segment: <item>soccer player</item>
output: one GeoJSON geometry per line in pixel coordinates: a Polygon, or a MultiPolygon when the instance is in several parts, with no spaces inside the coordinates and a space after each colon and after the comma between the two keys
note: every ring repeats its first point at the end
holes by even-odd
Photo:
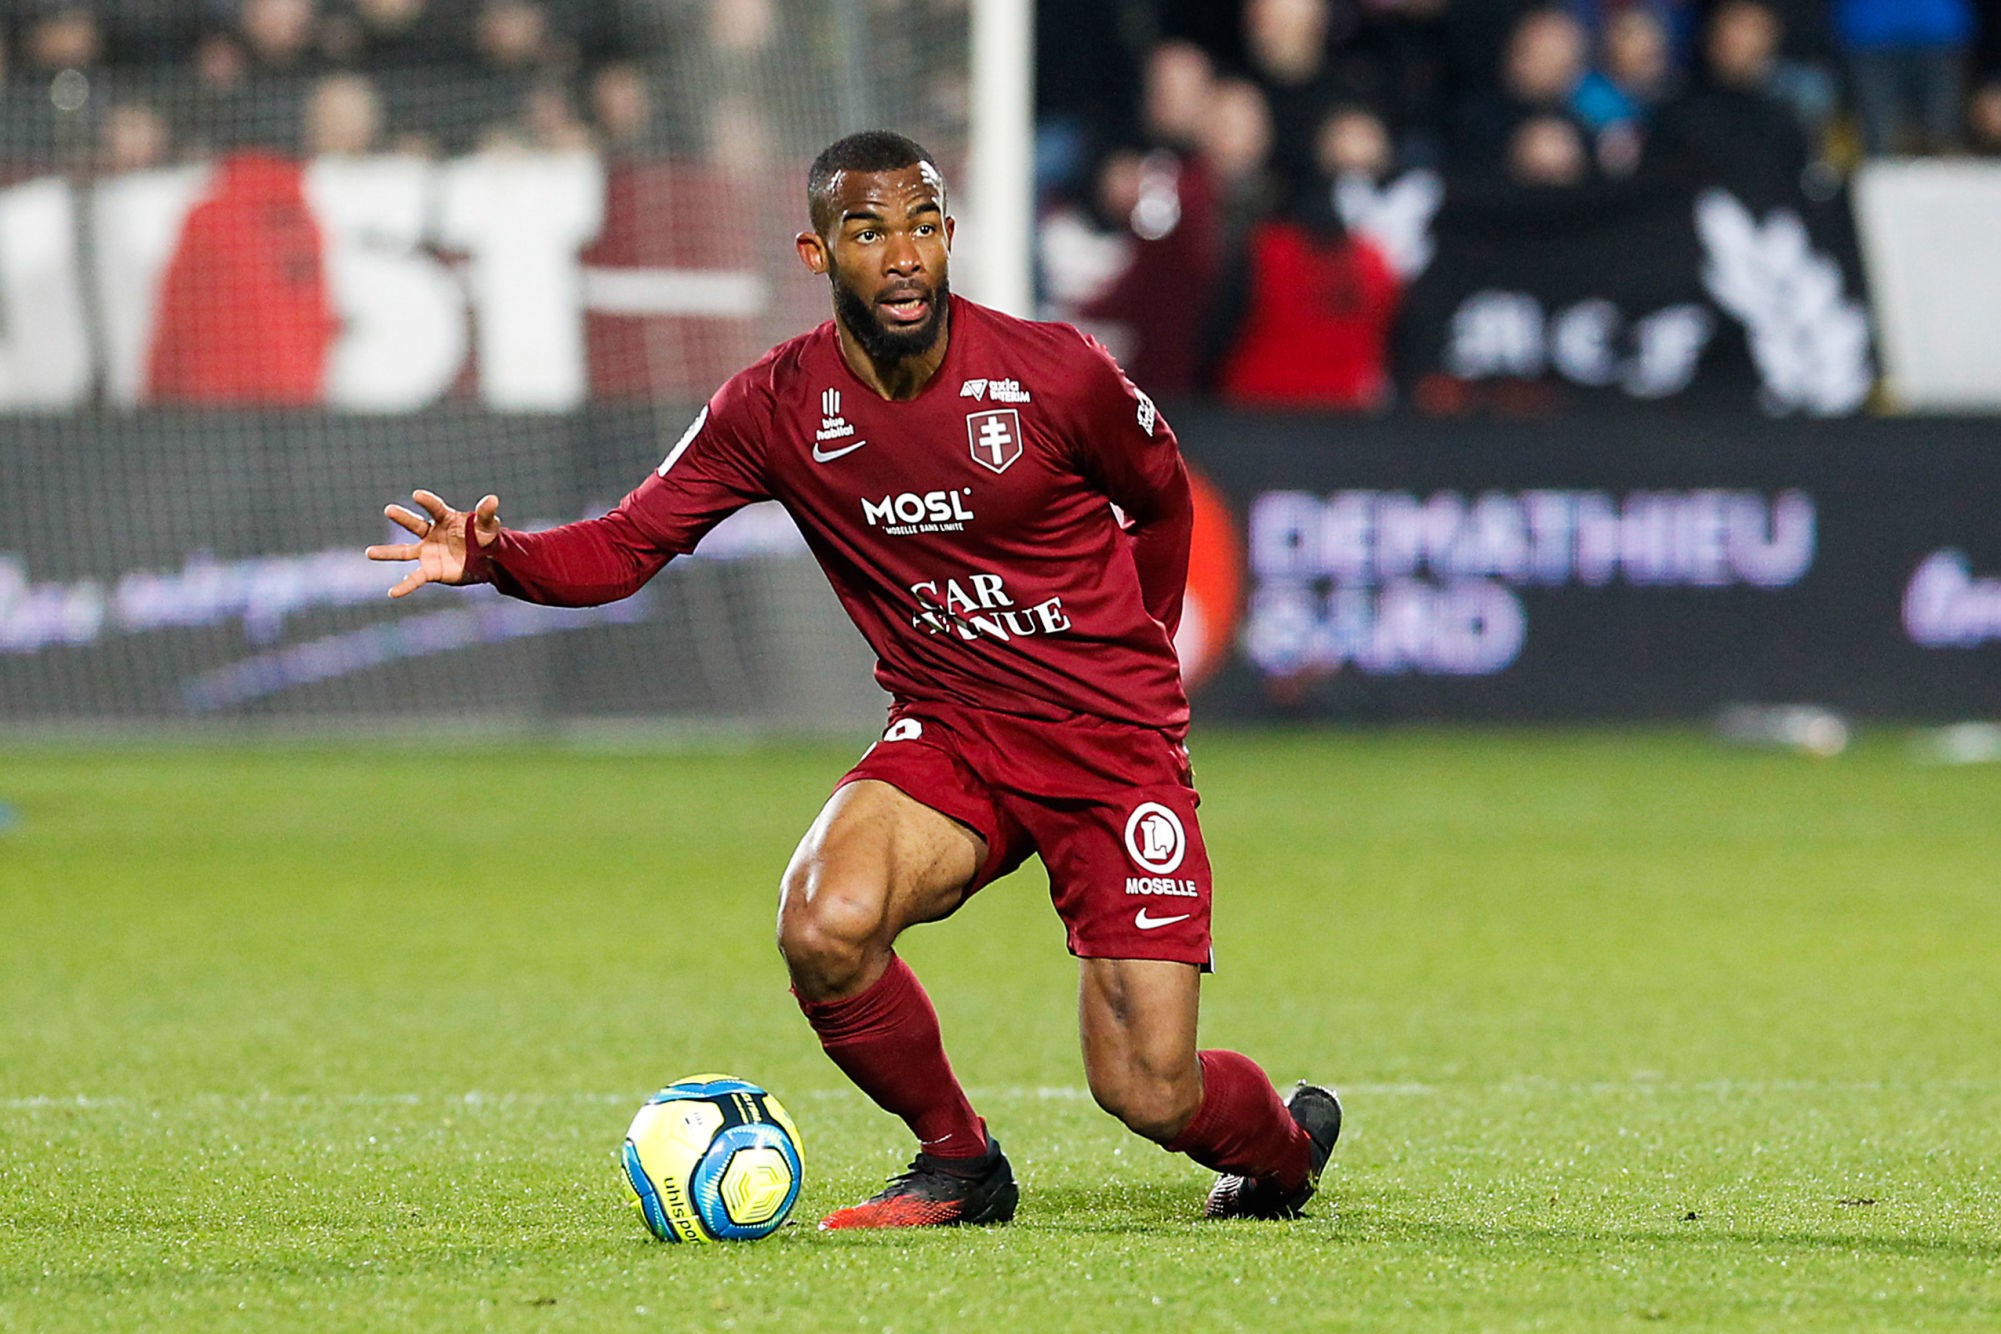
{"type": "Polygon", "coordinates": [[[1183,599],[1192,517],[1191,491],[1172,431],[1101,346],[1069,326],[1017,320],[949,293],[946,184],[928,152],[899,135],[869,131],[836,141],[811,164],[807,186],[811,228],[795,238],[801,262],[830,281],[834,319],[774,350],[721,387],[651,474],[606,516],[534,533],[503,528],[493,494],[461,513],[427,490],[386,513],[418,541],[369,547],[370,559],[417,562],[389,592],[399,598],[428,583],[492,583],[508,595],[550,605],[596,605],[630,595],[735,509],[770,498],[785,505],[878,661],[877,679],[894,699],[885,732],[840,781],[783,876],[777,938],[800,1007],[835,1065],[918,1138],[916,1160],[878,1195],[824,1218],[823,1229],[1007,1222],[1019,1195],[1008,1161],[952,1073],[930,999],[893,946],[906,927],[948,917],[972,894],[1039,853],[1080,974],[1079,1021],[1087,1079],[1097,1103],[1136,1132],[1221,1174],[1204,1206],[1210,1217],[1292,1217],[1311,1197],[1340,1130],[1341,1106],[1331,1091],[1302,1082],[1286,1102],[1245,1055],[1196,1047],[1199,979],[1210,963],[1211,878],[1184,739],[1189,714],[1172,642],[1183,599]]]}

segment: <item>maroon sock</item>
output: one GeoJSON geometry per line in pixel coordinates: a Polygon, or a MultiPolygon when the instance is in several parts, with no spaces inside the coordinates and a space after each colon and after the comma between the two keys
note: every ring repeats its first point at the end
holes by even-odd
{"type": "Polygon", "coordinates": [[[1305,1183],[1311,1168],[1311,1139],[1293,1119],[1260,1067],[1246,1056],[1227,1050],[1202,1050],[1198,1054],[1203,1080],[1203,1098],[1191,1123],[1165,1148],[1188,1156],[1207,1168],[1276,1182],[1284,1191],[1296,1190],[1305,1183]]]}
{"type": "Polygon", "coordinates": [[[975,1158],[986,1152],[985,1123],[973,1109],[953,1074],[943,1046],[936,1012],[910,967],[895,956],[881,978],[863,992],[844,1000],[817,1002],[798,1001],[828,1055],[845,1075],[880,1107],[904,1120],[929,1156],[948,1158],[975,1158]]]}

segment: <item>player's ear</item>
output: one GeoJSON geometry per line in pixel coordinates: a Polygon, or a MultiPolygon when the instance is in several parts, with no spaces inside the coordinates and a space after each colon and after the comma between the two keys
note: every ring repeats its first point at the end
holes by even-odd
{"type": "Polygon", "coordinates": [[[800,259],[810,271],[816,274],[825,274],[828,269],[829,258],[824,240],[813,231],[801,231],[795,238],[795,245],[800,259]]]}
{"type": "Polygon", "coordinates": [[[955,234],[956,220],[952,215],[947,215],[944,220],[944,229],[946,237],[947,248],[949,252],[955,234]]]}

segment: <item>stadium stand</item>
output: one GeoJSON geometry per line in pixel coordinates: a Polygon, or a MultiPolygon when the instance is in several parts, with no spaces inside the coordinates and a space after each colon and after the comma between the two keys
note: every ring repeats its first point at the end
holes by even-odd
{"type": "MultiPolygon", "coordinates": [[[[1224,4],[1081,2],[1040,7],[1038,176],[1043,200],[1042,295],[1050,312],[1085,322],[1140,364],[1164,361],[1166,392],[1231,392],[1231,330],[1244,328],[1243,272],[1258,265],[1256,238],[1312,215],[1323,248],[1410,250],[1410,235],[1383,235],[1354,206],[1329,209],[1327,201],[1428,173],[1444,183],[1446,201],[1514,195],[1520,208],[1545,211],[1553,194],[1631,200],[1662,191],[1724,187],[1754,212],[1785,207],[1804,214],[1829,254],[1844,250],[1833,208],[1851,171],[1881,154],[2001,149],[2001,83],[1988,80],[2001,4],[1948,0],[1909,5],[1871,0],[1570,0],[1242,0],[1224,4]],[[1209,303],[1200,322],[1206,354],[1191,363],[1171,347],[1184,337],[1148,314],[1169,295],[1209,303]],[[1215,254],[1168,234],[1159,220],[1175,213],[1204,234],[1215,228],[1215,254]]],[[[1320,388],[1293,401],[1327,408],[1381,409],[1396,395],[1320,388]]],[[[1401,338],[1388,350],[1405,382],[1421,372],[1422,358],[1401,338]]],[[[1340,318],[1348,326],[1374,302],[1349,280],[1340,318]]],[[[1516,237],[1524,247],[1549,234],[1530,225],[1516,237]]],[[[1352,260],[1323,264],[1326,273],[1359,271],[1352,260]]],[[[1415,282],[1425,266],[1404,263],[1400,278],[1415,282]]]]}
{"type": "MultiPolygon", "coordinates": [[[[1104,331],[1160,393],[1224,392],[1273,232],[1311,216],[1331,274],[1379,268],[1354,258],[1400,244],[1331,202],[1341,180],[1385,186],[1414,172],[1530,194],[1617,186],[1725,184],[1754,207],[1826,201],[1865,158],[1894,152],[2001,151],[1996,0],[1572,0],[1528,5],[1517,0],[1052,0],[1037,7],[1040,294],[1046,312],[1104,331]]],[[[399,154],[441,161],[493,149],[596,153],[612,168],[612,195],[679,212],[708,174],[765,172],[803,147],[774,106],[797,67],[775,59],[780,43],[810,45],[823,79],[840,80],[845,6],[726,0],[8,0],[0,14],[0,170],[13,182],[57,171],[115,176],[248,152],[305,160],[399,154]]],[[[874,4],[869,41],[924,46],[966,22],[963,0],[874,4]]],[[[870,105],[888,120],[952,118],[965,99],[962,72],[944,65],[923,87],[879,86],[870,105]]],[[[711,371],[772,332],[765,326],[669,382],[624,364],[594,370],[600,390],[696,392],[711,371]]],[[[1392,363],[1360,379],[1407,382],[1420,367],[1387,332],[1384,301],[1368,298],[1369,358],[1392,363]]],[[[1398,395],[1354,388],[1307,395],[1328,407],[1381,408],[1398,395]]],[[[613,246],[655,246],[615,222],[613,246]]],[[[1422,271],[1383,260],[1399,283],[1422,271]]]]}

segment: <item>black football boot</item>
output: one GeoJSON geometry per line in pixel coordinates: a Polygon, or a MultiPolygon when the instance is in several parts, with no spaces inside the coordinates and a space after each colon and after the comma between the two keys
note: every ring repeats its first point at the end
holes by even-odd
{"type": "Polygon", "coordinates": [[[989,1137],[987,1153],[978,1159],[941,1159],[919,1152],[907,1170],[893,1178],[884,1190],[866,1201],[834,1211],[819,1222],[819,1230],[998,1224],[1012,1220],[1020,1193],[1010,1165],[996,1141],[989,1137]]]}
{"type": "Polygon", "coordinates": [[[1295,1122],[1308,1132],[1311,1142],[1311,1167],[1305,1183],[1295,1191],[1285,1192],[1277,1183],[1230,1173],[1221,1174],[1206,1199],[1204,1213],[1208,1218],[1296,1219],[1317,1191],[1321,1174],[1339,1136],[1342,1123],[1342,1108],[1335,1091],[1301,1081],[1284,1104],[1295,1122]]]}

